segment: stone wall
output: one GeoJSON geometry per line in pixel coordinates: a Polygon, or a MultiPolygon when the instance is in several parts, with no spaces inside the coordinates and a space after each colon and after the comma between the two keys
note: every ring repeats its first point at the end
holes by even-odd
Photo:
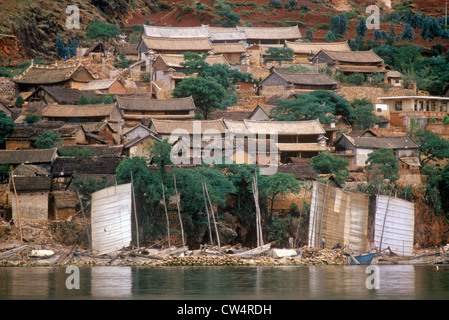
{"type": "Polygon", "coordinates": [[[17,89],[18,91],[17,85],[13,82],[11,78],[4,77],[0,77],[0,99],[2,99],[11,102],[15,100],[17,89]]]}

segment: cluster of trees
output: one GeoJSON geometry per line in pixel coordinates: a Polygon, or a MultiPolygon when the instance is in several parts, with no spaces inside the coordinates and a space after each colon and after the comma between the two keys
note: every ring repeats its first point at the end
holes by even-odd
{"type": "Polygon", "coordinates": [[[172,92],[173,97],[178,98],[192,96],[199,114],[197,116],[208,120],[212,111],[216,109],[225,109],[238,101],[236,94],[235,82],[254,82],[251,73],[243,73],[224,64],[217,64],[211,65],[206,62],[207,54],[200,55],[195,53],[188,52],[184,54],[185,62],[181,63],[184,67],[183,72],[187,75],[197,74],[197,77],[188,77],[181,81],[177,87],[172,92]]]}
{"type": "MultiPolygon", "coordinates": [[[[176,194],[180,195],[180,207],[183,229],[187,237],[187,242],[193,246],[208,240],[206,230],[208,221],[203,190],[204,181],[213,207],[219,210],[214,210],[215,218],[219,223],[221,232],[226,215],[231,214],[247,232],[248,238],[235,239],[236,241],[254,244],[256,222],[254,217],[255,205],[251,185],[256,173],[264,231],[265,241],[287,240],[287,224],[280,221],[277,216],[273,214],[273,205],[282,193],[296,193],[305,187],[291,175],[279,172],[270,176],[261,175],[258,168],[254,165],[220,164],[213,166],[206,165],[188,169],[171,166],[169,171],[171,145],[165,140],[161,142],[156,141],[148,147],[149,157],[134,157],[123,160],[119,165],[116,172],[117,183],[128,183],[132,181],[141,207],[139,211],[144,212],[140,233],[142,237],[165,239],[166,235],[166,220],[164,216],[164,211],[160,204],[163,199],[168,203],[168,199],[176,194]],[[149,169],[148,162],[151,157],[156,169],[149,169]],[[229,206],[228,197],[234,198],[233,205],[229,206]]],[[[87,199],[90,193],[98,189],[89,181],[77,180],[78,188],[87,199]]]]}
{"type": "Polygon", "coordinates": [[[61,36],[58,34],[56,38],[56,45],[57,53],[59,58],[65,58],[69,59],[73,57],[76,57],[77,53],[77,49],[80,45],[77,39],[74,39],[66,46],[62,40],[61,36]]]}

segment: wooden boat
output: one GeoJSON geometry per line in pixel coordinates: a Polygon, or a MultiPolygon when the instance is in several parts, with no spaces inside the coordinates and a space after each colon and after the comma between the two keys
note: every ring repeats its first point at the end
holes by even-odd
{"type": "Polygon", "coordinates": [[[376,252],[374,253],[369,253],[356,256],[350,255],[349,260],[349,264],[352,265],[369,265],[373,259],[378,253],[376,252]]]}

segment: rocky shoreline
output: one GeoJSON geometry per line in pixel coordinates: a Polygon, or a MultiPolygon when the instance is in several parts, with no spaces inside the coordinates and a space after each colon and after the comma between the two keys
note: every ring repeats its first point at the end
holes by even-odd
{"type": "MultiPolygon", "coordinates": [[[[239,250],[229,247],[219,249],[206,247],[199,250],[190,250],[186,247],[161,249],[137,248],[124,248],[114,255],[106,255],[96,256],[87,251],[75,249],[67,250],[35,250],[32,246],[24,245],[0,252],[0,267],[31,267],[39,266],[58,267],[70,265],[85,266],[146,266],[150,267],[165,266],[298,266],[321,265],[348,265],[351,254],[344,249],[325,249],[309,247],[303,247],[299,249],[282,249],[268,248],[245,250],[239,250]]],[[[379,254],[372,263],[381,265],[390,264],[413,264],[418,265],[449,264],[449,257],[444,250],[439,252],[419,255],[411,257],[400,257],[393,254],[379,254]]]]}

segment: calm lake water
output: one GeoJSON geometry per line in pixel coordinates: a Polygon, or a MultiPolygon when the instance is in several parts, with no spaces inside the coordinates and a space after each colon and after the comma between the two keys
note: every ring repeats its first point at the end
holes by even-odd
{"type": "Polygon", "coordinates": [[[367,278],[375,274],[368,272],[366,266],[326,266],[218,267],[79,267],[79,289],[67,289],[66,281],[73,273],[66,273],[66,267],[16,267],[0,268],[0,300],[28,299],[39,300],[68,300],[81,299],[88,300],[135,299],[162,300],[166,299],[175,300],[299,300],[317,299],[322,300],[358,300],[396,300],[400,299],[415,300],[449,300],[449,266],[439,266],[438,271],[435,266],[377,266],[379,289],[367,289],[367,278]]]}

